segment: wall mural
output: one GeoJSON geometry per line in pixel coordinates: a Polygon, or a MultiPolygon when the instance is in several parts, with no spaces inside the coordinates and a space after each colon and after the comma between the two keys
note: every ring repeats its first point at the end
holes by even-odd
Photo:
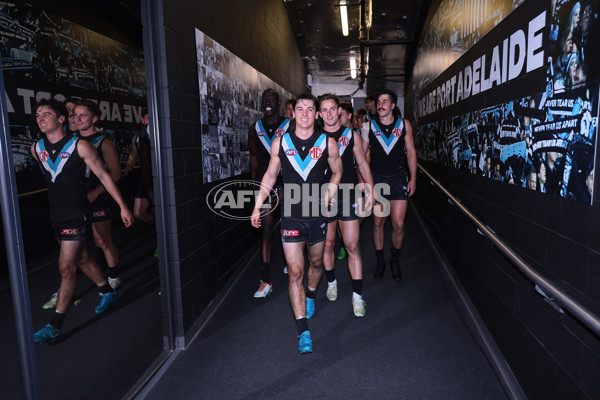
{"type": "MultiPolygon", "coordinates": [[[[415,88],[419,87],[415,101],[415,136],[419,157],[500,181],[545,193],[591,204],[594,175],[600,73],[598,48],[599,32],[598,1],[558,1],[548,2],[524,2],[469,48],[457,60],[431,80],[424,78],[415,82],[415,88]]],[[[466,14],[473,13],[474,1],[462,5],[466,14]]],[[[450,30],[449,37],[460,37],[460,31],[450,30]]]]}
{"type": "Polygon", "coordinates": [[[203,182],[208,183],[232,177],[249,171],[248,127],[262,116],[261,95],[266,88],[272,88],[278,91],[282,105],[288,99],[294,97],[290,93],[196,28],[196,41],[200,103],[200,113],[202,128],[202,146],[203,182]]]}
{"type": "Polygon", "coordinates": [[[141,111],[145,104],[145,79],[144,60],[142,51],[123,44],[44,11],[36,9],[25,3],[0,2],[0,53],[2,60],[14,161],[19,192],[46,187],[39,169],[32,161],[30,150],[31,143],[41,137],[35,119],[35,103],[43,98],[55,98],[61,101],[69,97],[86,98],[98,101],[102,114],[98,125],[115,143],[123,164],[128,156],[132,135],[139,133],[141,111]]]}

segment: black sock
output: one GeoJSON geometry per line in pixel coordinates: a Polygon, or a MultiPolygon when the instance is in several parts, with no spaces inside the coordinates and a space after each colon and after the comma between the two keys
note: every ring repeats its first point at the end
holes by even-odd
{"type": "Polygon", "coordinates": [[[396,262],[397,264],[400,255],[401,253],[401,249],[396,249],[396,248],[392,246],[392,250],[391,261],[396,262]]]}
{"type": "Polygon", "coordinates": [[[383,263],[384,261],[384,249],[378,250],[376,248],[375,253],[376,251],[377,262],[380,263],[380,262],[383,263]]]}
{"type": "Polygon", "coordinates": [[[118,278],[119,276],[119,268],[118,263],[116,266],[108,268],[108,276],[113,279],[118,278]]]}
{"type": "Polygon", "coordinates": [[[262,278],[263,282],[271,284],[271,264],[270,262],[268,263],[263,263],[261,268],[262,274],[262,278]]]}
{"type": "Polygon", "coordinates": [[[330,270],[332,271],[325,270],[325,272],[326,278],[328,282],[332,282],[336,279],[335,274],[335,270],[330,270]]]}
{"type": "Polygon", "coordinates": [[[296,324],[298,332],[299,335],[308,330],[307,318],[300,318],[300,319],[296,319],[296,324]]]}
{"type": "Polygon", "coordinates": [[[64,313],[55,312],[53,315],[50,320],[50,324],[57,329],[61,329],[65,317],[64,313]]]}
{"type": "Polygon", "coordinates": [[[356,280],[352,279],[352,284],[353,292],[357,293],[358,295],[362,295],[363,280],[361,279],[356,280]]]}
{"type": "Polygon", "coordinates": [[[105,294],[113,291],[113,290],[108,283],[102,286],[98,286],[98,288],[100,295],[104,295],[105,294]]]}
{"type": "Polygon", "coordinates": [[[306,297],[314,300],[316,299],[316,289],[315,291],[307,290],[306,293],[306,297]]]}

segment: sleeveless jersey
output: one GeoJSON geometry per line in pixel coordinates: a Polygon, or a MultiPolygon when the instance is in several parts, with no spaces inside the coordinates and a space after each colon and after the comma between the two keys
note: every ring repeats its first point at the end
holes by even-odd
{"type": "Polygon", "coordinates": [[[310,221],[320,218],[320,195],[321,185],[326,182],[325,174],[328,164],[328,158],[327,135],[317,129],[309,139],[302,140],[297,137],[294,132],[287,132],[280,140],[279,157],[281,161],[281,173],[284,186],[294,184],[303,190],[301,194],[302,200],[318,201],[319,206],[316,214],[311,212],[307,215],[302,215],[302,201],[294,204],[289,203],[290,213],[286,215],[285,210],[288,199],[284,199],[284,211],[281,219],[290,219],[302,221],[310,221]]]}
{"type": "MultiPolygon", "coordinates": [[[[263,176],[267,169],[270,159],[270,152],[272,143],[275,138],[284,135],[289,127],[290,121],[289,119],[282,117],[274,125],[267,125],[260,119],[254,124],[253,133],[253,137],[256,144],[256,155],[258,166],[256,180],[261,181],[263,176]]],[[[278,177],[278,183],[282,180],[278,177]]]]}
{"type": "Polygon", "coordinates": [[[39,140],[34,147],[47,184],[51,217],[53,221],[66,220],[79,217],[87,212],[89,205],[87,198],[85,171],[87,166],[77,151],[78,137],[66,136],[58,142],[53,144],[45,138],[39,140]]]}
{"type": "MultiPolygon", "coordinates": [[[[340,183],[350,183],[355,184],[357,181],[355,170],[355,161],[353,152],[354,142],[354,138],[353,131],[349,128],[342,126],[337,132],[329,132],[328,135],[336,140],[340,157],[342,161],[343,168],[343,172],[340,183]]],[[[327,174],[330,178],[330,173],[327,174]]]]}
{"type": "MultiPolygon", "coordinates": [[[[86,141],[93,145],[97,149],[100,159],[104,162],[101,146],[106,137],[102,132],[96,132],[89,136],[84,137],[79,134],[77,136],[81,139],[86,141]]],[[[100,179],[96,177],[96,175],[91,172],[90,168],[86,166],[86,170],[85,175],[87,179],[87,192],[89,192],[101,185],[100,179]]]]}
{"type": "Polygon", "coordinates": [[[378,121],[374,120],[370,121],[369,138],[369,144],[371,151],[371,159],[370,166],[372,173],[381,176],[397,176],[405,173],[406,157],[404,140],[406,132],[403,118],[395,118],[394,122],[389,125],[381,125],[378,121]]]}

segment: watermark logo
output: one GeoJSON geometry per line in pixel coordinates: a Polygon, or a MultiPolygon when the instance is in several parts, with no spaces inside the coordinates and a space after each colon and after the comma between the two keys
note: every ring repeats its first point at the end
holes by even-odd
{"type": "Polygon", "coordinates": [[[222,217],[235,220],[250,220],[254,206],[256,197],[260,192],[265,200],[260,209],[261,218],[273,211],[277,208],[279,201],[278,196],[274,194],[270,187],[261,189],[261,183],[249,180],[236,180],[217,185],[209,191],[206,198],[206,202],[211,211],[222,217]]]}

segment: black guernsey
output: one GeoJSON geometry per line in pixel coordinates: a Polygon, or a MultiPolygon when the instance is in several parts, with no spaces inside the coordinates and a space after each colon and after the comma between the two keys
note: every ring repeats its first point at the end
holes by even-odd
{"type": "MultiPolygon", "coordinates": [[[[96,132],[89,136],[84,136],[78,135],[79,138],[88,142],[94,146],[97,150],[100,158],[104,163],[104,160],[102,150],[102,144],[106,137],[102,132],[96,132]]],[[[99,179],[91,171],[88,166],[86,169],[87,185],[87,192],[90,192],[98,187],[102,185],[99,179]]]]}
{"type": "Polygon", "coordinates": [[[289,219],[299,221],[312,221],[321,217],[321,188],[323,183],[329,182],[324,173],[328,166],[328,145],[327,134],[317,129],[309,139],[302,140],[297,137],[294,132],[287,132],[281,139],[279,151],[279,157],[281,161],[281,172],[284,188],[284,193],[287,193],[286,185],[295,184],[297,188],[302,190],[300,200],[292,203],[291,199],[285,198],[282,219],[289,219]],[[312,207],[305,207],[308,212],[303,215],[302,208],[303,201],[312,207]],[[290,212],[286,213],[289,207],[290,212]]]}
{"type": "Polygon", "coordinates": [[[52,144],[45,138],[38,141],[34,147],[47,184],[50,207],[51,219],[55,221],[74,219],[86,214],[89,206],[86,189],[87,181],[85,177],[86,165],[84,161],[79,155],[77,148],[78,138],[71,136],[65,136],[59,142],[52,144]]]}
{"type": "MultiPolygon", "coordinates": [[[[270,159],[270,153],[272,142],[276,137],[280,137],[285,134],[289,126],[290,120],[282,116],[275,124],[269,125],[265,123],[263,119],[256,121],[252,128],[252,137],[255,143],[257,163],[257,173],[256,180],[261,181],[268,167],[270,159]]],[[[278,183],[281,184],[281,178],[278,178],[278,183]]]]}
{"type": "Polygon", "coordinates": [[[383,176],[398,176],[406,173],[406,156],[405,139],[406,131],[403,119],[395,118],[392,124],[384,125],[375,120],[370,121],[369,138],[369,146],[371,150],[371,158],[370,165],[371,171],[374,175],[383,176]]]}
{"type": "Polygon", "coordinates": [[[349,128],[343,126],[335,132],[327,132],[328,135],[336,140],[340,157],[342,161],[343,168],[343,172],[340,183],[344,183],[357,184],[357,179],[355,169],[355,160],[353,151],[354,145],[354,132],[349,128]]]}

